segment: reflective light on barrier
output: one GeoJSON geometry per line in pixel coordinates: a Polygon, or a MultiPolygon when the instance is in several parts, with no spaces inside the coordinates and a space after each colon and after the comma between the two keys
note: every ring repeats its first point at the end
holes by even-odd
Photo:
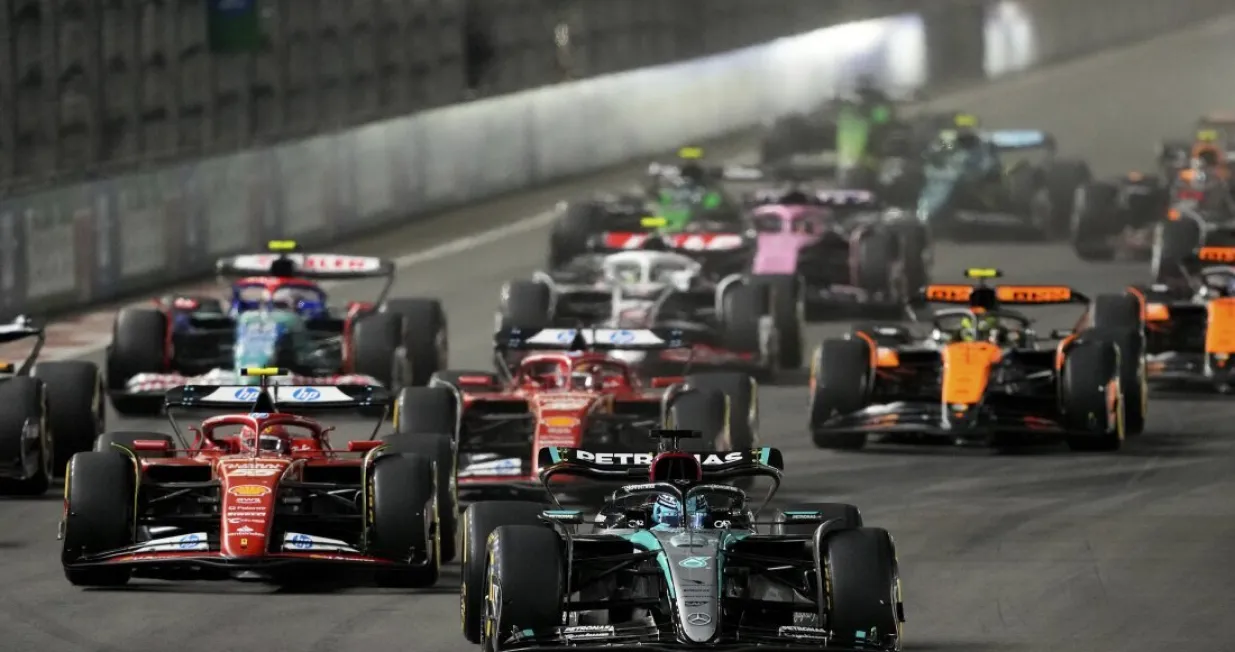
{"type": "Polygon", "coordinates": [[[995,76],[1023,70],[1035,64],[1039,58],[1037,37],[1031,14],[1017,0],[1002,0],[988,10],[985,28],[985,57],[984,68],[987,76],[995,76]]]}

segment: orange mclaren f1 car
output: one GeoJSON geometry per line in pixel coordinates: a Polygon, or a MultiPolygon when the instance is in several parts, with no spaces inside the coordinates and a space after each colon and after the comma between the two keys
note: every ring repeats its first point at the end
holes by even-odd
{"type": "Polygon", "coordinates": [[[1197,249],[1184,266],[1187,282],[1179,284],[1155,284],[1142,289],[1146,301],[1147,369],[1150,382],[1168,389],[1212,389],[1227,394],[1235,387],[1235,246],[1205,246],[1197,249]]]}
{"type": "Polygon", "coordinates": [[[1073,450],[1116,450],[1128,434],[1142,431],[1145,413],[1143,301],[1135,292],[1098,296],[1092,301],[1071,288],[1055,286],[988,285],[986,280],[1000,276],[998,270],[970,269],[967,276],[978,281],[975,285],[937,285],[924,288],[922,299],[928,303],[958,304],[962,307],[935,311],[929,331],[916,334],[911,327],[895,325],[859,329],[846,338],[825,340],[812,357],[809,418],[815,444],[822,448],[853,449],[864,447],[869,435],[888,435],[899,440],[943,439],[962,444],[1006,445],[1020,440],[1064,438],[1073,450]],[[1041,338],[1033,329],[1031,319],[1011,307],[1068,304],[1089,305],[1073,330],[1056,330],[1041,338]]]}

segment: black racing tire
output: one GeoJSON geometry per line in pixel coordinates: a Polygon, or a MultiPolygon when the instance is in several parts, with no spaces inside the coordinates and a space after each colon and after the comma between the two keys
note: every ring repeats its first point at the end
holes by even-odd
{"type": "Polygon", "coordinates": [[[724,341],[727,347],[735,351],[747,353],[763,353],[764,346],[761,340],[761,318],[768,313],[768,295],[764,288],[752,285],[737,285],[725,292],[722,301],[723,313],[721,317],[724,341]]]}
{"type": "Polygon", "coordinates": [[[731,405],[726,394],[718,389],[696,389],[686,391],[674,397],[670,403],[665,426],[671,429],[691,430],[702,432],[702,437],[698,439],[686,439],[681,442],[682,449],[694,452],[715,451],[719,442],[729,437],[731,413],[731,405]]]}
{"type": "Polygon", "coordinates": [[[1151,268],[1154,281],[1158,283],[1176,283],[1184,280],[1185,274],[1183,267],[1184,263],[1202,243],[1202,234],[1200,226],[1193,219],[1184,218],[1176,220],[1169,220],[1160,223],[1155,234],[1153,250],[1151,256],[1151,268]]]}
{"type": "Polygon", "coordinates": [[[560,208],[559,216],[552,226],[549,241],[547,261],[550,269],[556,269],[565,265],[575,258],[588,252],[590,239],[603,229],[603,214],[595,202],[589,201],[568,203],[560,208]]]}
{"type": "Polygon", "coordinates": [[[1115,256],[1115,248],[1109,241],[1109,237],[1118,233],[1123,228],[1119,207],[1119,189],[1115,184],[1108,182],[1091,182],[1078,189],[1073,204],[1073,210],[1070,227],[1071,244],[1075,253],[1081,260],[1091,262],[1111,261],[1115,256]]]}
{"type": "Polygon", "coordinates": [[[457,554],[458,497],[457,492],[457,458],[452,436],[447,433],[425,433],[409,434],[395,433],[382,437],[390,452],[412,454],[431,459],[434,465],[440,537],[440,547],[439,556],[442,563],[451,563],[457,554]]]}
{"type": "Polygon", "coordinates": [[[404,588],[421,588],[433,586],[439,579],[441,563],[439,540],[441,536],[433,463],[431,459],[418,455],[394,453],[380,456],[374,462],[369,477],[370,518],[367,554],[384,559],[423,564],[418,567],[379,571],[375,577],[379,585],[404,588]]]}
{"type": "Polygon", "coordinates": [[[462,526],[462,544],[460,610],[464,636],[471,643],[481,643],[481,632],[486,594],[487,544],[490,536],[498,527],[516,525],[548,527],[540,518],[544,510],[549,509],[550,505],[527,501],[490,501],[471,504],[464,512],[462,526]]]}
{"type": "Polygon", "coordinates": [[[1115,423],[1111,423],[1108,407],[1107,387],[1110,381],[1118,377],[1118,351],[1116,345],[1100,337],[1080,340],[1066,350],[1061,376],[1061,410],[1067,431],[1066,442],[1071,450],[1087,452],[1118,450],[1123,445],[1124,433],[1122,413],[1124,409],[1123,398],[1119,396],[1115,423]]]}
{"type": "Polygon", "coordinates": [[[689,388],[721,391],[728,399],[729,420],[728,424],[729,450],[744,450],[756,447],[759,439],[759,402],[758,381],[749,375],[739,372],[710,372],[689,375],[685,379],[685,385],[689,388]]]}
{"type": "Polygon", "coordinates": [[[447,317],[440,301],[433,299],[402,298],[388,300],[380,309],[379,313],[394,313],[402,316],[403,346],[410,363],[411,386],[426,386],[433,374],[447,367],[449,354],[448,328],[447,317]]]}
{"type": "Polygon", "coordinates": [[[894,292],[894,267],[898,257],[898,248],[896,239],[891,232],[879,229],[871,231],[863,235],[857,243],[857,277],[854,281],[856,286],[870,293],[882,293],[889,295],[894,292]]]}
{"type": "Polygon", "coordinates": [[[175,442],[171,436],[163,433],[138,431],[114,431],[100,434],[94,441],[92,450],[96,452],[124,452],[117,450],[117,445],[134,453],[137,457],[157,459],[173,457],[173,451],[137,451],[134,444],[135,441],[162,441],[168,444],[169,449],[175,449],[175,442]]]}
{"type": "Polygon", "coordinates": [[[753,276],[752,283],[767,288],[770,315],[777,329],[779,358],[777,362],[782,369],[796,369],[802,366],[804,345],[803,336],[805,319],[799,278],[791,275],[753,276]]]}
{"type": "Polygon", "coordinates": [[[458,429],[458,402],[454,391],[445,386],[403,388],[396,397],[393,417],[395,432],[402,434],[441,434],[456,438],[458,429]]]}
{"type": "Polygon", "coordinates": [[[392,392],[397,392],[411,381],[406,351],[404,350],[402,317],[395,313],[372,313],[360,317],[355,323],[350,342],[353,373],[372,377],[392,392]]]}
{"type": "MultiPolygon", "coordinates": [[[[484,618],[491,623],[483,629],[493,633],[527,630],[542,631],[559,625],[562,621],[562,610],[567,577],[564,548],[561,536],[555,530],[535,525],[504,525],[494,530],[489,538],[487,549],[486,582],[500,599],[487,603],[484,618]]],[[[500,649],[497,641],[485,641],[485,650],[496,652],[500,649]]]]}
{"type": "Polygon", "coordinates": [[[91,450],[96,437],[105,429],[104,381],[98,367],[92,362],[73,360],[42,362],[35,364],[32,375],[44,381],[48,404],[48,423],[54,442],[56,468],[62,468],[75,453],[91,450]]]}
{"type": "Polygon", "coordinates": [[[531,330],[548,327],[552,321],[552,298],[550,289],[547,285],[533,281],[519,280],[508,283],[502,290],[501,305],[501,324],[503,328],[515,328],[531,330]]]}
{"type": "Polygon", "coordinates": [[[865,339],[826,339],[815,352],[811,360],[809,422],[814,444],[819,448],[843,450],[858,450],[865,446],[868,436],[864,433],[840,433],[828,432],[820,427],[833,416],[856,412],[866,407],[870,399],[871,367],[871,350],[865,339]]]}
{"type": "Polygon", "coordinates": [[[1045,184],[1050,197],[1052,216],[1048,237],[1053,240],[1067,237],[1070,231],[1070,226],[1076,203],[1077,190],[1092,180],[1092,173],[1087,163],[1079,160],[1055,159],[1045,169],[1045,184]]]}
{"type": "Polygon", "coordinates": [[[9,460],[19,460],[22,465],[33,462],[33,472],[25,479],[0,481],[0,494],[18,496],[36,496],[45,494],[57,469],[61,468],[55,463],[56,441],[49,427],[49,406],[47,402],[47,387],[39,379],[27,377],[14,377],[0,384],[0,457],[9,460]],[[37,428],[38,436],[32,440],[26,437],[27,426],[37,428]]]}
{"type": "Polygon", "coordinates": [[[121,415],[145,416],[160,413],[163,401],[153,401],[116,394],[125,390],[129,379],[141,373],[161,373],[169,370],[166,347],[169,324],[166,315],[159,310],[131,307],[122,309],[114,319],[112,340],[106,351],[105,360],[105,375],[113,406],[121,415]]]}
{"type": "Polygon", "coordinates": [[[66,473],[65,512],[62,548],[62,561],[66,578],[74,586],[111,587],[125,585],[131,577],[131,569],[106,566],[75,568],[68,566],[83,556],[121,549],[135,544],[135,506],[136,478],[133,461],[122,452],[79,452],[69,462],[66,473]]]}
{"type": "MultiPolygon", "coordinates": [[[[898,636],[903,615],[896,552],[890,535],[882,528],[863,527],[829,533],[824,539],[821,564],[828,580],[826,584],[830,591],[826,598],[827,622],[832,631],[846,634],[861,633],[869,637],[871,632],[879,632],[886,636],[898,636]]],[[[881,645],[885,640],[866,640],[868,644],[881,645]]]]}
{"type": "Polygon", "coordinates": [[[822,522],[813,519],[808,523],[794,523],[793,512],[816,512],[823,522],[838,520],[842,529],[858,528],[863,526],[863,519],[859,509],[853,504],[821,502],[792,504],[776,510],[772,534],[799,536],[811,536],[822,522]]]}
{"type": "Polygon", "coordinates": [[[1119,374],[1124,403],[1124,428],[1127,435],[1132,436],[1142,434],[1146,425],[1149,405],[1148,396],[1148,376],[1145,359],[1146,343],[1143,310],[1141,300],[1129,293],[1119,294],[1104,294],[1096,296],[1091,311],[1091,322],[1095,330],[1117,345],[1119,352],[1119,374]]]}
{"type": "Polygon", "coordinates": [[[926,227],[915,220],[898,225],[897,232],[899,239],[899,258],[901,263],[904,288],[902,300],[909,301],[930,283],[931,245],[929,232],[926,227]]]}

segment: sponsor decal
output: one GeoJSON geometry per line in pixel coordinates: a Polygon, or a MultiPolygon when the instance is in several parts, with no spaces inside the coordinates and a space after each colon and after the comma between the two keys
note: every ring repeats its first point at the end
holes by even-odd
{"type": "Polygon", "coordinates": [[[233,525],[251,524],[262,525],[266,522],[264,518],[246,517],[229,517],[227,520],[228,524],[233,525]]]}
{"type": "Polygon", "coordinates": [[[264,507],[229,506],[227,511],[229,515],[236,514],[265,514],[269,511],[264,507]]]}
{"type": "Polygon", "coordinates": [[[300,550],[307,550],[313,548],[313,541],[309,536],[301,534],[296,534],[287,538],[287,544],[289,548],[300,550]]]}
{"type": "MultiPolygon", "coordinates": [[[[593,453],[588,451],[577,450],[573,451],[575,459],[600,465],[610,465],[610,464],[639,466],[650,465],[654,457],[653,453],[593,453]]],[[[741,461],[747,457],[747,453],[739,452],[728,452],[730,453],[702,454],[694,455],[704,465],[721,465],[741,461]]]]}
{"type": "Polygon", "coordinates": [[[283,468],[235,468],[227,471],[228,477],[269,477],[280,474],[283,468]]]}
{"type": "Polygon", "coordinates": [[[692,569],[705,569],[709,567],[710,560],[706,557],[689,557],[680,561],[678,565],[683,568],[692,569]]]}
{"type": "Polygon", "coordinates": [[[825,639],[829,638],[827,630],[813,627],[797,626],[783,626],[778,629],[778,635],[791,638],[820,639],[825,639]]]}
{"type": "Polygon", "coordinates": [[[201,534],[195,534],[182,535],[177,541],[177,545],[180,549],[187,550],[191,550],[196,548],[205,542],[205,537],[201,534]]]}
{"type": "Polygon", "coordinates": [[[233,502],[237,504],[244,505],[259,505],[264,501],[260,498],[252,497],[237,497],[233,502]]]}
{"type": "Polygon", "coordinates": [[[561,630],[562,635],[566,638],[572,640],[595,639],[611,637],[615,632],[614,626],[574,626],[572,627],[566,627],[561,630]]]}
{"type": "Polygon", "coordinates": [[[238,401],[245,402],[255,401],[260,393],[260,389],[256,387],[247,386],[245,387],[234,389],[233,397],[238,401]]]}
{"type": "Polygon", "coordinates": [[[696,626],[706,626],[712,622],[712,618],[708,614],[702,613],[691,613],[686,617],[686,621],[689,625],[696,626]]]}
{"type": "Polygon", "coordinates": [[[558,397],[540,402],[540,409],[548,411],[567,411],[580,410],[587,407],[591,404],[593,399],[589,397],[571,398],[562,398],[558,397]]]}
{"type": "Polygon", "coordinates": [[[552,428],[569,429],[577,426],[581,423],[578,418],[571,416],[550,416],[542,419],[541,424],[547,427],[552,428]]]}
{"type": "Polygon", "coordinates": [[[264,533],[259,531],[248,525],[244,525],[233,532],[233,536],[264,537],[264,533]]]}
{"type": "Polygon", "coordinates": [[[265,496],[271,494],[271,488],[258,485],[240,485],[229,489],[229,493],[234,496],[248,497],[265,496]]]}
{"type": "Polygon", "coordinates": [[[689,608],[697,608],[705,606],[711,603],[709,600],[688,600],[684,602],[685,606],[689,608]]]}
{"type": "Polygon", "coordinates": [[[294,400],[304,402],[312,402],[318,400],[322,397],[321,391],[311,387],[301,387],[292,391],[291,395],[294,400]]]}

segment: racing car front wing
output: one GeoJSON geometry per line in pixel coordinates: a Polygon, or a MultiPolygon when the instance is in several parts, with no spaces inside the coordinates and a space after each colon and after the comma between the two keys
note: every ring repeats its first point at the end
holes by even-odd
{"type": "Polygon", "coordinates": [[[938,403],[903,401],[872,406],[857,412],[835,416],[816,428],[819,432],[842,433],[896,434],[963,438],[974,438],[1004,434],[1033,435],[1062,435],[1068,432],[1055,414],[1029,406],[1001,405],[997,407],[985,403],[958,410],[938,403]]]}
{"type": "MultiPolygon", "coordinates": [[[[698,649],[699,644],[679,640],[673,625],[659,625],[650,621],[645,624],[563,626],[544,631],[528,630],[513,632],[503,637],[497,647],[503,652],[519,652],[560,648],[599,648],[607,650],[649,650],[671,652],[687,649],[698,649]]],[[[822,628],[799,626],[765,627],[739,626],[708,643],[707,648],[735,652],[777,650],[815,650],[821,652],[892,652],[900,648],[895,634],[862,631],[842,636],[822,628]]]]}

